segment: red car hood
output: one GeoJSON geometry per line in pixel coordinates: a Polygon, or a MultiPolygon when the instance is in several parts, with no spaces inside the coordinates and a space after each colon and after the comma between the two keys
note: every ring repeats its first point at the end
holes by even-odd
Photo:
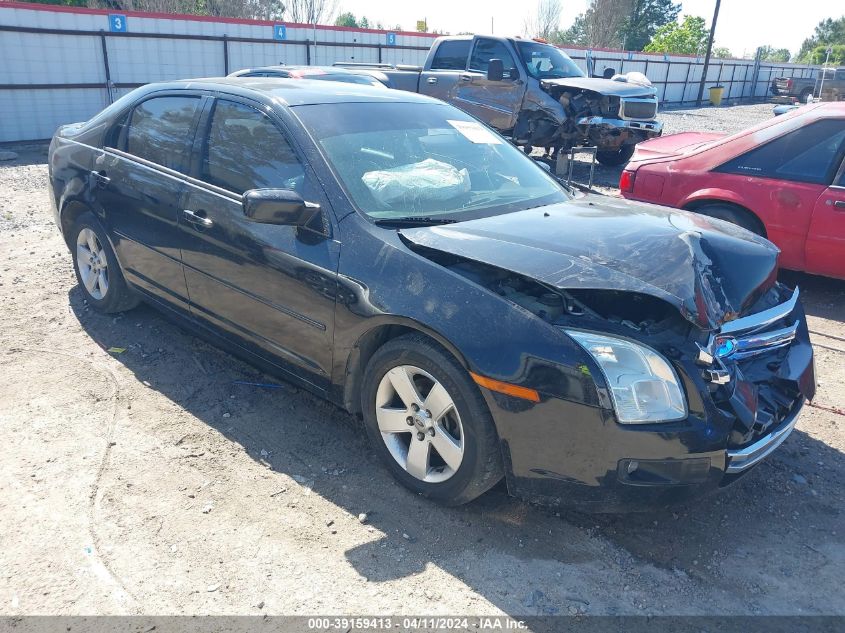
{"type": "Polygon", "coordinates": [[[631,162],[664,158],[673,158],[683,154],[689,154],[706,145],[727,135],[723,133],[685,132],[666,136],[656,137],[636,145],[636,149],[631,162]]]}

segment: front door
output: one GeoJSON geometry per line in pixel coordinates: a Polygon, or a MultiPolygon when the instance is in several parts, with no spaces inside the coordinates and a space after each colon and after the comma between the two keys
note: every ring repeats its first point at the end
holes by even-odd
{"type": "Polygon", "coordinates": [[[507,131],[513,129],[526,89],[525,80],[517,63],[505,42],[489,38],[477,37],[474,41],[467,72],[461,74],[456,93],[456,105],[499,131],[507,131]],[[487,75],[490,59],[499,59],[503,62],[504,72],[503,81],[489,81],[487,75]]]}
{"type": "Polygon", "coordinates": [[[217,99],[201,125],[200,153],[180,217],[182,257],[193,314],[225,337],[287,371],[292,376],[322,389],[327,389],[331,372],[333,321],[339,243],[329,238],[331,211],[317,182],[276,122],[254,107],[238,100],[217,99]],[[264,188],[294,189],[307,200],[321,205],[326,222],[323,230],[254,223],[245,217],[240,199],[244,191],[264,188]]]}
{"type": "Polygon", "coordinates": [[[103,150],[95,157],[93,170],[94,196],[106,212],[105,217],[114,242],[116,253],[128,281],[157,299],[187,312],[188,308],[186,286],[180,260],[178,222],[182,199],[186,191],[185,174],[187,170],[189,144],[193,137],[200,110],[201,96],[155,96],[138,104],[107,135],[103,150]]]}
{"type": "Polygon", "coordinates": [[[806,268],[808,272],[845,279],[845,161],[844,159],[837,179],[819,198],[815,206],[806,243],[806,268]]]}

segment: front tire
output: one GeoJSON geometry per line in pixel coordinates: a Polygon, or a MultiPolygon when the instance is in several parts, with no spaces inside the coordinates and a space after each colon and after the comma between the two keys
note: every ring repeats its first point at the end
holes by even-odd
{"type": "Polygon", "coordinates": [[[449,505],[467,503],[487,491],[503,477],[503,469],[498,439],[491,415],[478,389],[464,369],[447,351],[426,337],[414,334],[393,339],[377,350],[368,363],[363,380],[362,407],[365,428],[373,447],[399,482],[414,492],[449,505]]]}
{"type": "Polygon", "coordinates": [[[613,167],[620,166],[626,164],[633,155],[636,145],[630,144],[621,146],[618,150],[610,151],[597,151],[596,156],[597,161],[603,165],[613,167]]]}
{"type": "Polygon", "coordinates": [[[107,313],[121,312],[135,307],[139,300],[128,288],[102,225],[90,211],[80,215],[73,224],[68,237],[72,255],[74,269],[80,288],[88,303],[98,312],[107,313]]]}

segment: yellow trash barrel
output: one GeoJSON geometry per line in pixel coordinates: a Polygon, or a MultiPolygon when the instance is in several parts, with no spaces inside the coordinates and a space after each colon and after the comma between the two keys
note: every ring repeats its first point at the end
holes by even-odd
{"type": "Polygon", "coordinates": [[[724,90],[724,86],[716,86],[709,88],[710,101],[713,106],[720,106],[723,96],[724,90]]]}

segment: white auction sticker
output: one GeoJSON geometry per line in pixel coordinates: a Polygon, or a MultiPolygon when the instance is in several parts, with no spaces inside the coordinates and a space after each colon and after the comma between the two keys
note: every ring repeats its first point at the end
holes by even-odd
{"type": "Polygon", "coordinates": [[[477,122],[471,121],[466,121],[448,120],[446,121],[469,140],[474,143],[483,144],[500,144],[502,140],[489,130],[477,122]]]}

